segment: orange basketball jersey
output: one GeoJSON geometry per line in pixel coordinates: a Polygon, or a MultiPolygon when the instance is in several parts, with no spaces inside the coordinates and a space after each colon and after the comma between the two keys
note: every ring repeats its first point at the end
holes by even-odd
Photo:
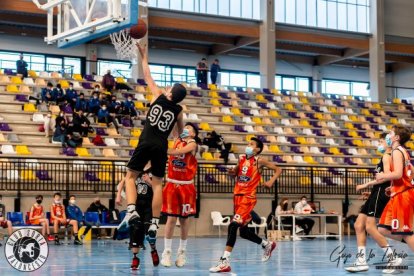
{"type": "MultiPolygon", "coordinates": [[[[410,161],[410,156],[405,148],[401,146],[399,146],[393,151],[397,150],[401,151],[404,157],[403,159],[404,161],[404,166],[403,171],[402,178],[394,180],[391,183],[391,189],[392,193],[391,196],[392,196],[413,187],[413,182],[414,172],[413,167],[410,161]]],[[[390,167],[391,172],[394,171],[393,162],[391,162],[390,167]]]]}
{"type": "Polygon", "coordinates": [[[234,192],[235,195],[239,194],[254,198],[256,197],[256,189],[260,182],[261,178],[261,174],[258,165],[258,160],[259,158],[255,156],[248,159],[245,155],[241,155],[239,159],[238,169],[238,173],[235,187],[234,192]]]}
{"type": "Polygon", "coordinates": [[[64,206],[61,204],[53,204],[52,206],[54,215],[57,217],[62,218],[64,213],[64,206]]]}
{"type": "MultiPolygon", "coordinates": [[[[33,204],[33,209],[32,216],[35,217],[42,215],[43,211],[43,206],[36,207],[38,206],[34,205],[33,204]]],[[[32,224],[39,224],[39,219],[31,219],[30,222],[32,224]]]]}
{"type": "MultiPolygon", "coordinates": [[[[191,152],[181,155],[169,156],[168,169],[168,178],[174,180],[185,181],[189,181],[193,180],[197,171],[197,160],[195,156],[191,152]]],[[[189,140],[191,141],[186,142],[180,139],[176,139],[174,146],[174,149],[180,149],[184,147],[189,143],[196,142],[193,140],[189,140]]]]}

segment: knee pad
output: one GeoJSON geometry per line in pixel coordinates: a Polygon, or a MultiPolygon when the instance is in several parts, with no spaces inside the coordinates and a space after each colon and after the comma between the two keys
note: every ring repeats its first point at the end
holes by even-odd
{"type": "Polygon", "coordinates": [[[228,236],[226,246],[234,247],[234,246],[236,239],[237,235],[237,231],[240,226],[240,224],[234,221],[230,223],[228,227],[228,236]]]}
{"type": "Polygon", "coordinates": [[[130,247],[133,248],[137,248],[143,245],[144,240],[145,236],[145,229],[143,224],[139,221],[134,221],[134,222],[130,224],[130,229],[129,227],[130,235],[130,247]]]}

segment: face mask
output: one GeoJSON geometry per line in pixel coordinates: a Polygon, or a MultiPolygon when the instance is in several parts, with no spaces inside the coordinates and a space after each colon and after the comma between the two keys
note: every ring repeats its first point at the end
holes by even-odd
{"type": "Polygon", "coordinates": [[[43,203],[42,202],[42,200],[41,201],[40,199],[35,201],[39,204],[43,203]]]}
{"type": "Polygon", "coordinates": [[[129,102],[133,101],[131,100],[133,99],[128,99],[129,102]]]}
{"type": "Polygon", "coordinates": [[[386,150],[385,149],[383,145],[379,145],[377,149],[379,153],[380,152],[381,154],[385,153],[386,150]]]}
{"type": "Polygon", "coordinates": [[[71,200],[68,202],[72,205],[75,205],[76,204],[76,200],[71,200]]]}
{"type": "Polygon", "coordinates": [[[68,88],[71,90],[74,88],[71,86],[68,88]]]}
{"type": "Polygon", "coordinates": [[[95,99],[99,98],[97,96],[93,96],[94,100],[95,99]]]}
{"type": "Polygon", "coordinates": [[[60,204],[62,202],[59,200],[54,200],[55,205],[56,204],[60,204]]]}
{"type": "Polygon", "coordinates": [[[305,206],[307,203],[307,201],[305,200],[303,200],[301,201],[303,206],[305,206]]]}
{"type": "Polygon", "coordinates": [[[185,139],[183,138],[187,138],[190,134],[189,135],[189,130],[188,129],[184,129],[182,133],[180,134],[180,138],[185,139]]]}
{"type": "Polygon", "coordinates": [[[102,110],[106,110],[106,107],[102,107],[102,110]]]}
{"type": "Polygon", "coordinates": [[[388,147],[391,147],[392,146],[392,142],[391,138],[389,134],[387,134],[385,138],[385,141],[388,147]]]}
{"type": "Polygon", "coordinates": [[[50,118],[51,118],[51,114],[48,114],[47,117],[50,118]]]}
{"type": "Polygon", "coordinates": [[[252,147],[248,146],[245,148],[245,151],[246,155],[250,156],[254,154],[253,149],[252,147]]]}
{"type": "Polygon", "coordinates": [[[95,88],[95,91],[99,91],[99,88],[95,88]]]}

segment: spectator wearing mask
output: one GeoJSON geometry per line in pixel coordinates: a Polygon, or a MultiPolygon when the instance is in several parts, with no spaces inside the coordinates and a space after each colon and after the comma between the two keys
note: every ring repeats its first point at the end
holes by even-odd
{"type": "Polygon", "coordinates": [[[109,101],[108,108],[109,112],[115,114],[119,114],[121,113],[121,109],[122,105],[120,101],[117,100],[116,95],[112,95],[111,98],[110,103],[109,101]]]}
{"type": "Polygon", "coordinates": [[[66,89],[66,99],[67,101],[70,105],[73,110],[75,107],[78,96],[78,94],[76,90],[74,90],[73,85],[73,83],[69,83],[69,87],[70,88],[66,89]]]}
{"type": "Polygon", "coordinates": [[[81,134],[83,137],[87,137],[90,125],[90,122],[87,117],[83,114],[83,110],[81,109],[79,110],[75,110],[75,112],[73,115],[73,132],[77,132],[81,134]]]}
{"type": "MultiPolygon", "coordinates": [[[[86,212],[97,212],[99,216],[100,221],[102,221],[102,218],[103,212],[108,212],[108,208],[102,204],[99,197],[95,197],[94,200],[87,209],[86,212]]],[[[97,234],[97,235],[99,239],[99,236],[98,229],[92,229],[93,233],[97,234]]],[[[105,230],[109,230],[109,232],[107,232],[107,236],[110,232],[110,228],[105,230]]]]}
{"type": "Polygon", "coordinates": [[[112,91],[115,87],[116,84],[115,81],[114,77],[111,74],[111,70],[108,70],[106,76],[105,74],[102,80],[102,84],[103,88],[105,88],[108,92],[112,92],[112,91]]]}
{"type": "Polygon", "coordinates": [[[57,121],[54,133],[52,139],[55,142],[59,142],[61,143],[63,147],[67,147],[68,133],[67,125],[66,124],[65,120],[59,119],[61,120],[57,120],[57,121]]]}
{"type": "Polygon", "coordinates": [[[65,94],[63,89],[62,89],[60,84],[57,84],[55,89],[53,91],[52,96],[54,100],[57,104],[61,104],[60,103],[65,101],[65,94]]]}
{"type": "Polygon", "coordinates": [[[24,77],[22,78],[27,78],[28,76],[28,71],[27,69],[28,65],[26,61],[24,61],[24,57],[23,54],[20,54],[19,59],[20,60],[16,61],[17,74],[20,74],[24,77]]]}
{"type": "Polygon", "coordinates": [[[92,114],[97,115],[99,110],[100,110],[100,101],[98,97],[98,93],[97,92],[93,92],[92,96],[89,100],[88,105],[88,113],[92,114]]]}
{"type": "MultiPolygon", "coordinates": [[[[300,201],[296,204],[294,210],[296,214],[309,214],[313,212],[315,212],[314,211],[307,201],[307,197],[306,196],[302,196],[300,201]]],[[[297,217],[296,220],[297,224],[302,226],[306,235],[309,235],[315,223],[313,219],[305,217],[297,217]]]]}
{"type": "Polygon", "coordinates": [[[123,114],[126,115],[127,115],[133,118],[133,117],[137,117],[137,112],[135,108],[135,104],[131,95],[130,94],[124,102],[123,105],[123,114]]]}
{"type": "Polygon", "coordinates": [[[196,72],[197,84],[199,87],[203,87],[207,86],[207,80],[208,64],[206,58],[202,58],[202,60],[197,63],[196,68],[196,72]]]}
{"type": "Polygon", "coordinates": [[[41,94],[41,98],[42,102],[49,104],[51,102],[55,101],[53,97],[54,94],[53,89],[53,84],[49,82],[47,83],[47,87],[42,89],[41,94]]]}
{"type": "Polygon", "coordinates": [[[85,237],[90,230],[91,230],[92,226],[84,221],[83,214],[83,213],[80,208],[76,205],[76,196],[72,194],[69,198],[69,204],[66,208],[66,213],[67,219],[72,220],[76,220],[80,229],[83,226],[87,227],[86,228],[83,233],[81,237],[82,241],[84,239],[84,235],[85,237]]]}
{"type": "Polygon", "coordinates": [[[117,130],[118,130],[119,127],[117,122],[115,118],[115,114],[110,114],[106,104],[102,104],[102,105],[97,115],[98,119],[98,123],[106,123],[108,127],[109,127],[112,123],[117,130]]]}
{"type": "Polygon", "coordinates": [[[210,74],[211,82],[212,84],[216,84],[217,80],[218,74],[221,70],[221,68],[219,64],[219,60],[217,59],[215,59],[213,64],[211,65],[210,74]]]}
{"type": "Polygon", "coordinates": [[[84,93],[80,93],[79,95],[79,99],[78,97],[75,104],[75,109],[78,110],[82,110],[83,112],[87,112],[88,110],[88,103],[84,97],[84,93]]]}

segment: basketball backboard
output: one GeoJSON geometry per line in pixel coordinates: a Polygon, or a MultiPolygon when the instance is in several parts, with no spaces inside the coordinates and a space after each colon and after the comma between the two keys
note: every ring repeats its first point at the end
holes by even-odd
{"type": "Polygon", "coordinates": [[[147,4],[143,1],[133,0],[32,0],[38,8],[47,11],[47,18],[48,26],[45,41],[49,44],[57,43],[58,48],[65,48],[85,43],[94,39],[105,36],[111,33],[119,31],[137,24],[138,18],[138,6],[147,4]]]}

